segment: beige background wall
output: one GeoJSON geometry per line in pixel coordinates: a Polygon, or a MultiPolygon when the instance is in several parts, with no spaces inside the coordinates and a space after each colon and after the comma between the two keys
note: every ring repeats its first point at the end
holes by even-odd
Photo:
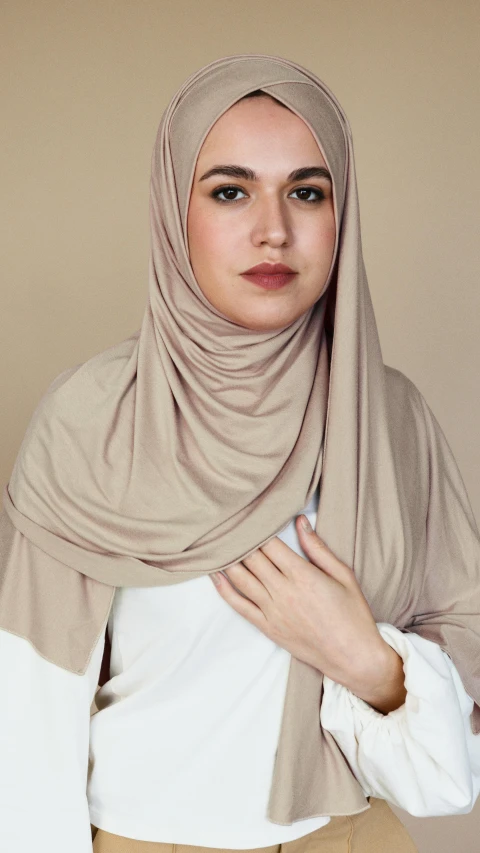
{"type": "MultiPolygon", "coordinates": [[[[328,83],[345,107],[354,132],[366,261],[385,362],[405,372],[417,384],[437,416],[458,460],[476,516],[480,520],[480,364],[479,135],[480,73],[477,53],[480,40],[479,0],[259,0],[178,0],[174,2],[111,0],[11,0],[1,4],[2,54],[2,142],[0,160],[2,232],[1,334],[0,339],[1,424],[0,487],[8,478],[32,410],[57,373],[133,333],[140,325],[145,302],[149,240],[148,191],[150,160],[156,128],[168,100],[187,75],[214,59],[233,53],[279,54],[305,65],[328,83]]],[[[419,820],[398,811],[424,853],[473,853],[480,848],[480,801],[471,815],[419,820]]]]}

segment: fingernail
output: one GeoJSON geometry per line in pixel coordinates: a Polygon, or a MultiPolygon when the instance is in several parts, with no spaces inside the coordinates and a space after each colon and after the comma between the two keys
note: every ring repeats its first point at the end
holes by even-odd
{"type": "Polygon", "coordinates": [[[305,515],[301,515],[301,524],[303,528],[306,532],[311,532],[312,528],[310,523],[306,517],[305,515]]]}
{"type": "Polygon", "coordinates": [[[220,582],[219,578],[218,573],[213,573],[209,575],[209,576],[216,587],[217,586],[218,586],[220,582]]]}

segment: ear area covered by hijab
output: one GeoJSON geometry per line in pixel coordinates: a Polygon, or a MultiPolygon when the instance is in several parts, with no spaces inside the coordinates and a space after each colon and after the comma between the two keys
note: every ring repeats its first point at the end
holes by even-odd
{"type": "MultiPolygon", "coordinates": [[[[189,77],[170,101],[161,119],[153,150],[150,192],[151,251],[146,305],[141,327],[135,334],[57,376],[33,413],[4,493],[0,527],[0,628],[25,637],[48,661],[82,675],[106,625],[116,587],[162,586],[187,581],[237,563],[281,531],[320,488],[316,530],[330,549],[354,570],[377,622],[384,621],[437,642],[451,657],[474,704],[472,729],[480,732],[480,537],[461,475],[442,430],[419,390],[402,372],[384,364],[363,260],[352,139],[348,122],[335,96],[312,72],[289,60],[260,54],[240,54],[216,60],[189,77]],[[299,115],[312,130],[332,174],[337,227],[336,258],[323,293],[312,308],[280,332],[258,332],[237,326],[210,304],[198,286],[187,255],[186,216],[196,158],[206,134],[221,114],[242,96],[260,87],[299,115]]],[[[292,657],[267,816],[282,825],[313,816],[354,814],[370,806],[333,737],[320,726],[323,673],[292,657]]]]}

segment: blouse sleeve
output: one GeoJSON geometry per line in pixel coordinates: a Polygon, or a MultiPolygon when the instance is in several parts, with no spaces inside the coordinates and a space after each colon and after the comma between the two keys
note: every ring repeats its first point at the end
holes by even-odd
{"type": "Polygon", "coordinates": [[[105,638],[100,638],[84,675],[78,675],[59,667],[42,657],[26,639],[0,629],[0,680],[2,695],[0,706],[0,851],[13,853],[92,853],[92,839],[87,797],[87,784],[89,751],[90,711],[98,681],[105,638]]]}
{"type": "Polygon", "coordinates": [[[456,668],[450,658],[437,644],[414,633],[404,633],[389,623],[377,623],[384,640],[402,657],[405,675],[406,701],[401,707],[385,715],[381,713],[340,684],[324,676],[324,693],[320,713],[321,725],[332,734],[367,796],[383,798],[414,816],[425,817],[467,813],[472,810],[480,789],[480,735],[473,735],[470,722],[473,701],[466,692],[456,668]]]}

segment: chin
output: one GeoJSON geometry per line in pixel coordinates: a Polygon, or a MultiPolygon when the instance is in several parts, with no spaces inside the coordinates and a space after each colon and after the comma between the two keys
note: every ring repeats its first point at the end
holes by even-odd
{"type": "Polygon", "coordinates": [[[252,331],[265,332],[280,330],[295,321],[299,315],[297,313],[288,317],[265,318],[263,319],[257,316],[254,318],[246,318],[232,317],[231,319],[239,325],[252,331]]]}

